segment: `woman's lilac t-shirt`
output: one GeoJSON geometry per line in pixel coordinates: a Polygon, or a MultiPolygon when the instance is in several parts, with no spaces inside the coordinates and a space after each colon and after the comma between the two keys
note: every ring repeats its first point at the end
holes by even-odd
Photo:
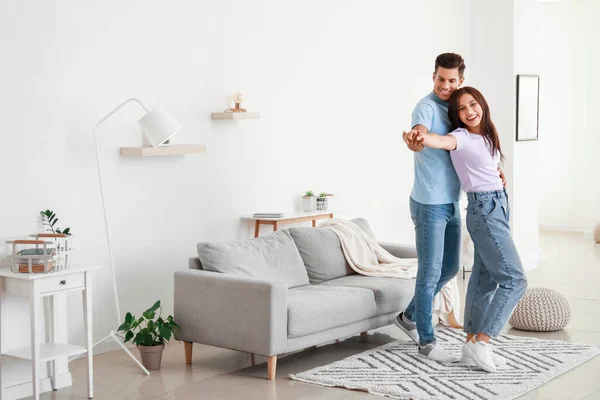
{"type": "Polygon", "coordinates": [[[456,137],[457,145],[456,149],[450,152],[451,159],[462,186],[462,189],[466,192],[481,192],[503,190],[503,185],[498,170],[500,157],[497,151],[492,157],[490,144],[480,134],[472,134],[463,128],[459,128],[448,134],[450,134],[456,137]]]}

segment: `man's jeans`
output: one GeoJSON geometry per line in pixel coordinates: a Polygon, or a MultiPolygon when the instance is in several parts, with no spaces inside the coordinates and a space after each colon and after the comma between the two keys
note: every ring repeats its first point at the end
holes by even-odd
{"type": "Polygon", "coordinates": [[[418,261],[418,271],[416,281],[414,298],[403,313],[407,318],[416,322],[421,346],[435,342],[434,331],[432,321],[433,298],[443,287],[446,283],[457,275],[460,265],[461,225],[461,220],[458,202],[448,204],[434,205],[421,204],[411,198],[410,203],[411,216],[415,226],[418,261]]]}
{"type": "Polygon", "coordinates": [[[492,337],[497,336],[510,317],[514,309],[527,288],[527,281],[523,267],[511,235],[509,223],[510,210],[506,192],[502,191],[468,193],[467,222],[467,228],[474,244],[475,252],[474,263],[467,291],[465,309],[465,332],[474,334],[483,333],[492,337]]]}

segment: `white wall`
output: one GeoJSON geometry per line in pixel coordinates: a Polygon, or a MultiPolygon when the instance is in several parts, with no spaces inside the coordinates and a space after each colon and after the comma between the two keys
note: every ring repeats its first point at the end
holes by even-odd
{"type": "Polygon", "coordinates": [[[493,120],[498,130],[505,159],[503,167],[507,180],[507,191],[510,197],[512,232],[520,256],[526,269],[536,268],[538,261],[538,227],[539,191],[538,142],[515,142],[516,74],[539,74],[539,0],[485,1],[473,0],[471,4],[472,54],[469,80],[464,83],[480,89],[490,105],[493,120]]]}
{"type": "Polygon", "coordinates": [[[541,6],[542,58],[541,113],[541,138],[540,142],[541,166],[540,186],[541,190],[540,221],[541,227],[589,232],[600,219],[598,204],[600,197],[600,180],[598,176],[598,149],[600,145],[600,131],[596,115],[600,105],[598,97],[600,85],[595,72],[600,62],[600,56],[597,49],[600,33],[597,22],[600,17],[600,2],[593,0],[581,0],[545,4],[541,6]]]}
{"type": "MultiPolygon", "coordinates": [[[[540,141],[515,141],[516,129],[512,131],[514,144],[513,153],[513,172],[514,184],[512,194],[512,208],[513,236],[522,261],[526,269],[536,268],[539,262],[539,223],[540,189],[539,181],[541,173],[539,166],[539,153],[540,141]]],[[[525,74],[540,75],[541,64],[540,59],[540,15],[541,5],[538,0],[514,0],[514,75],[525,74]]],[[[513,78],[512,85],[515,90],[515,100],[516,98],[516,78],[513,78]]],[[[516,128],[516,114],[513,120],[516,128]]]]}
{"type": "MultiPolygon", "coordinates": [[[[4,172],[0,239],[36,231],[37,211],[52,207],[77,236],[77,263],[102,264],[94,286],[94,338],[99,339],[115,327],[106,244],[91,129],[100,118],[127,97],[138,97],[149,107],[164,105],[184,126],[173,143],[206,143],[208,153],[183,157],[132,159],[119,157],[118,147],[139,145],[141,139],[135,122],[142,114],[135,104],[129,105],[101,127],[101,149],[108,213],[123,311],[139,312],[160,298],[167,313],[172,313],[172,272],[187,268],[187,257],[194,254],[197,241],[226,240],[248,237],[248,230],[238,217],[243,214],[267,210],[290,211],[303,190],[334,192],[347,216],[367,216],[381,240],[413,241],[413,230],[408,211],[408,200],[413,177],[412,155],[403,147],[400,132],[410,124],[410,112],[416,101],[430,91],[434,57],[442,51],[461,52],[470,63],[469,0],[413,2],[381,1],[308,2],[254,1],[199,2],[193,1],[110,1],[98,2],[24,0],[0,3],[0,41],[4,62],[0,63],[3,144],[0,148],[0,169],[4,172]],[[227,95],[242,90],[247,99],[243,106],[262,113],[259,121],[210,121],[210,112],[225,109],[227,95]]],[[[14,314],[24,322],[4,338],[5,346],[15,347],[27,331],[26,306],[14,314]]],[[[77,342],[82,342],[80,319],[72,318],[69,335],[77,342]]],[[[70,297],[70,312],[79,317],[80,297],[70,297]]]]}

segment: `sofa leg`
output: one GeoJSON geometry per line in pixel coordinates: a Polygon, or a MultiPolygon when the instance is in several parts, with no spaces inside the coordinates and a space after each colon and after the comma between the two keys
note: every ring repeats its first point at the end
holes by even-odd
{"type": "Polygon", "coordinates": [[[368,336],[368,332],[366,331],[362,332],[360,334],[361,339],[362,338],[366,338],[368,336]]]}
{"type": "Polygon", "coordinates": [[[186,364],[192,364],[192,356],[193,342],[190,342],[184,341],[184,345],[185,355],[186,364]]]}
{"type": "Polygon", "coordinates": [[[269,380],[273,380],[275,379],[276,371],[277,359],[277,355],[268,357],[268,378],[269,380]]]}
{"type": "Polygon", "coordinates": [[[251,366],[255,366],[256,364],[255,360],[255,356],[254,353],[250,353],[250,356],[251,366]]]}

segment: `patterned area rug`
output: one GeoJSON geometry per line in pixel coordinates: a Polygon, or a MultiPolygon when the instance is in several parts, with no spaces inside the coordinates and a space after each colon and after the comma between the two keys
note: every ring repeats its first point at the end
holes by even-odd
{"type": "MultiPolygon", "coordinates": [[[[466,399],[470,400],[489,399],[513,399],[530,391],[599,354],[600,346],[574,344],[558,341],[548,341],[525,337],[503,335],[492,341],[496,352],[507,359],[507,365],[496,372],[491,374],[461,363],[441,365],[417,354],[417,348],[412,342],[398,341],[352,356],[340,361],[290,376],[291,379],[327,386],[333,386],[366,391],[370,393],[398,399],[466,399]]],[[[462,346],[465,340],[465,334],[460,330],[442,328],[437,330],[436,337],[441,346],[460,357],[462,346]]]]}

